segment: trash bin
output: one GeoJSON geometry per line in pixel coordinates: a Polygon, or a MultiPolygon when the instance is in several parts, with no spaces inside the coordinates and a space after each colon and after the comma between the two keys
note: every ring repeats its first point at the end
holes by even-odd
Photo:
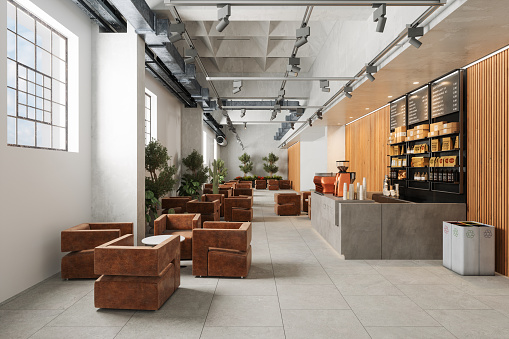
{"type": "Polygon", "coordinates": [[[450,267],[455,272],[462,275],[494,275],[495,271],[495,230],[493,226],[488,225],[476,222],[465,221],[463,222],[444,222],[443,226],[444,252],[443,262],[445,267],[450,267]],[[448,242],[450,237],[450,243],[448,242]]]}

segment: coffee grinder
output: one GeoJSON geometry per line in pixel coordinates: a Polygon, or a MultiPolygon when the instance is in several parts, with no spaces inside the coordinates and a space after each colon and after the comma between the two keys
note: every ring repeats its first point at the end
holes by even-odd
{"type": "Polygon", "coordinates": [[[336,161],[336,165],[339,171],[336,175],[335,185],[334,190],[334,195],[339,197],[343,197],[343,189],[345,182],[347,185],[347,190],[349,190],[350,184],[354,183],[356,176],[356,172],[347,172],[349,165],[349,161],[344,160],[342,161],[336,161]]]}

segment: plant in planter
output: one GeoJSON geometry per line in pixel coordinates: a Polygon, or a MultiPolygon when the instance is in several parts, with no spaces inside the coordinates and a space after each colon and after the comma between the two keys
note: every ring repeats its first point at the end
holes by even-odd
{"type": "Polygon", "coordinates": [[[219,159],[213,161],[212,165],[212,169],[209,168],[209,175],[212,179],[213,188],[213,192],[214,194],[218,194],[219,193],[219,189],[218,187],[221,182],[224,182],[224,179],[227,174],[227,169],[225,168],[225,164],[223,160],[219,159]]]}
{"type": "Polygon", "coordinates": [[[208,167],[204,166],[203,160],[203,156],[195,150],[181,161],[186,168],[188,173],[183,174],[182,178],[181,185],[178,190],[179,196],[190,196],[194,198],[198,196],[201,187],[208,179],[208,167]]]}
{"type": "Polygon", "coordinates": [[[276,163],[279,159],[280,158],[273,153],[271,151],[268,156],[269,157],[263,157],[262,160],[266,162],[263,165],[264,169],[269,175],[272,178],[273,174],[277,173],[279,168],[276,164],[276,163]]]}
{"type": "Polygon", "coordinates": [[[156,140],[152,140],[146,145],[145,152],[145,168],[149,175],[145,177],[145,203],[146,221],[150,224],[155,218],[159,204],[159,199],[169,192],[174,188],[176,182],[174,176],[178,170],[175,165],[170,166],[168,162],[172,159],[168,154],[166,147],[156,140]]]}
{"type": "Polygon", "coordinates": [[[247,173],[251,172],[253,169],[253,164],[251,160],[251,157],[246,153],[244,153],[238,158],[242,165],[239,165],[240,170],[244,173],[244,177],[248,176],[247,175],[247,173]]]}

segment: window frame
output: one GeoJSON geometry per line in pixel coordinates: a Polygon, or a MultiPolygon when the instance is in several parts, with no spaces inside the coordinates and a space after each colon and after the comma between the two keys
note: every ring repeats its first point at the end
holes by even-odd
{"type": "MultiPolygon", "coordinates": [[[[16,83],[16,89],[7,85],[6,90],[12,89],[15,93],[15,116],[9,115],[6,109],[6,116],[7,120],[11,118],[15,119],[15,143],[10,143],[7,139],[7,145],[15,147],[50,150],[57,151],[69,152],[69,82],[69,39],[64,35],[33,13],[17,2],[13,0],[7,0],[7,4],[11,4],[16,10],[16,31],[14,32],[6,26],[6,33],[10,32],[14,34],[16,59],[14,60],[7,55],[6,60],[14,62],[16,67],[15,79],[16,83]],[[51,80],[50,111],[44,110],[44,94],[40,97],[43,101],[43,108],[40,109],[43,114],[42,120],[37,120],[37,108],[33,106],[35,113],[35,118],[24,117],[19,115],[19,93],[23,93],[28,96],[30,92],[20,90],[19,83],[20,78],[19,73],[20,66],[25,68],[28,74],[28,71],[33,71],[36,78],[33,83],[37,89],[37,73],[43,76],[42,90],[47,89],[44,83],[44,76],[51,80]],[[18,33],[18,9],[34,20],[34,67],[31,67],[18,61],[18,39],[23,39],[30,43],[33,43],[18,33]],[[34,146],[18,144],[18,120],[28,121],[34,123],[34,146]],[[47,75],[37,69],[37,47],[50,54],[51,70],[51,74],[47,75]],[[51,131],[50,138],[51,147],[43,147],[37,145],[37,135],[38,133],[37,124],[43,124],[49,126],[51,131]],[[37,34],[38,24],[48,29],[51,35],[50,51],[37,44],[37,34]],[[65,139],[64,148],[57,148],[53,147],[53,127],[65,128],[65,139]],[[53,56],[64,63],[65,83],[53,76],[53,56]],[[64,40],[65,44],[65,60],[53,52],[54,43],[52,33],[64,40]],[[53,120],[55,111],[53,109],[54,104],[64,106],[65,112],[65,126],[54,124],[53,120]],[[54,101],[54,90],[53,83],[55,80],[65,87],[65,92],[64,105],[58,102],[54,101]],[[51,113],[51,122],[47,123],[44,119],[45,112],[51,113]]],[[[35,93],[30,95],[34,96],[36,101],[39,96],[35,93]]],[[[28,75],[26,80],[28,87],[28,75]]],[[[25,105],[28,111],[29,106],[25,105]]],[[[9,14],[7,10],[6,17],[9,14]]]]}
{"type": "Polygon", "coordinates": [[[144,127],[145,145],[148,145],[149,142],[152,141],[152,119],[153,121],[152,112],[152,104],[153,100],[152,99],[152,95],[146,92],[145,90],[144,111],[144,120],[145,124],[144,127]],[[149,126],[149,133],[147,133],[147,122],[148,122],[149,126]],[[147,110],[148,108],[149,116],[149,120],[147,120],[147,110]],[[147,97],[149,100],[149,106],[151,107],[147,107],[147,97]],[[148,134],[149,139],[147,141],[147,134],[148,134]]]}

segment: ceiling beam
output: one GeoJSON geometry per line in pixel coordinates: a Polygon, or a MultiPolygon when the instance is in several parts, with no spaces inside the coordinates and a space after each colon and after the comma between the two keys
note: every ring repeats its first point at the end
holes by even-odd
{"type": "MultiPolygon", "coordinates": [[[[274,110],[275,106],[222,106],[222,108],[220,109],[227,110],[238,110],[242,109],[251,110],[274,110]]],[[[294,110],[302,108],[310,108],[317,109],[325,107],[323,106],[280,106],[280,110],[294,110]]]]}
{"type": "Polygon", "coordinates": [[[208,0],[165,0],[165,5],[176,6],[215,6],[227,3],[233,6],[368,6],[370,7],[374,4],[384,3],[388,6],[440,6],[445,5],[446,0],[380,0],[376,1],[368,0],[230,0],[226,1],[208,0]]]}
{"type": "Polygon", "coordinates": [[[206,77],[206,81],[283,81],[281,80],[288,81],[318,81],[322,80],[337,81],[351,81],[360,79],[360,77],[329,77],[326,76],[322,77],[264,77],[206,77]]]}

